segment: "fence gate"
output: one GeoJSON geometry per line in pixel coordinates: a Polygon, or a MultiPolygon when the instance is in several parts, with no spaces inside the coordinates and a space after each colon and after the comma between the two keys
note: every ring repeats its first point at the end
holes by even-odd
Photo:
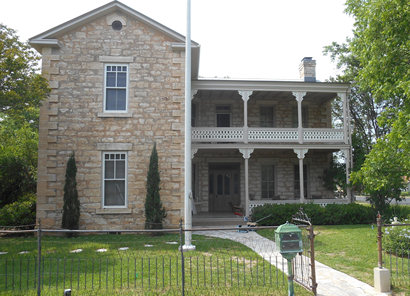
{"type": "Polygon", "coordinates": [[[314,293],[314,295],[317,295],[317,287],[315,267],[314,236],[315,238],[314,229],[309,217],[304,213],[302,207],[292,218],[295,224],[302,224],[307,226],[302,233],[303,245],[303,254],[299,253],[294,259],[294,265],[293,263],[294,273],[294,279],[295,281],[314,293]]]}

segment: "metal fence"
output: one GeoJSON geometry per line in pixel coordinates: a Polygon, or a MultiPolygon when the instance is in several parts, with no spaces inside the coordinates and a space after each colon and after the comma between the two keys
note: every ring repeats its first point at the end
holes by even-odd
{"type": "MultiPolygon", "coordinates": [[[[39,225],[37,229],[25,230],[0,230],[0,291],[22,291],[24,295],[62,295],[64,290],[70,288],[73,292],[89,290],[110,291],[114,290],[151,291],[157,292],[172,291],[177,294],[204,289],[231,289],[233,294],[246,288],[255,295],[287,290],[286,262],[276,249],[274,242],[268,238],[260,238],[254,230],[261,230],[274,233],[275,227],[237,228],[197,228],[188,230],[182,229],[152,230],[88,230],[69,231],[60,229],[43,229],[39,225]],[[193,243],[197,246],[195,251],[181,252],[184,231],[193,231],[193,243]],[[77,238],[66,238],[67,233],[76,234],[77,238]]],[[[304,282],[312,276],[306,268],[309,264],[303,255],[298,255],[294,262],[295,275],[300,275],[304,282]]]]}
{"type": "Polygon", "coordinates": [[[378,264],[379,268],[384,267],[390,269],[391,282],[393,286],[405,286],[410,284],[410,249],[409,245],[410,237],[410,224],[406,223],[400,223],[396,222],[391,224],[386,224],[382,223],[382,217],[378,213],[377,220],[378,234],[377,238],[378,244],[378,264]]]}

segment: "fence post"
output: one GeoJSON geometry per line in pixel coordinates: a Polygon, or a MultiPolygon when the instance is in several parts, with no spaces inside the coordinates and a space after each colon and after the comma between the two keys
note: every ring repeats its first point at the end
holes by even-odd
{"type": "Polygon", "coordinates": [[[183,232],[182,223],[182,219],[180,219],[179,230],[180,240],[180,244],[181,260],[181,275],[182,285],[181,283],[182,289],[182,296],[186,295],[185,294],[185,273],[184,262],[183,243],[183,232]]]}
{"type": "Polygon", "coordinates": [[[377,218],[377,226],[378,234],[377,238],[378,242],[378,266],[379,268],[383,268],[382,255],[382,227],[381,216],[379,212],[378,211],[377,218]]]}
{"type": "Polygon", "coordinates": [[[310,249],[311,255],[310,253],[311,265],[311,270],[312,288],[312,292],[313,292],[315,296],[317,295],[317,285],[316,278],[315,263],[315,259],[314,240],[315,236],[314,232],[314,228],[313,225],[309,225],[308,229],[309,231],[310,249]]]}
{"type": "Polygon", "coordinates": [[[41,219],[38,219],[37,239],[38,255],[38,275],[37,282],[38,280],[37,287],[37,296],[41,296],[41,219]]]}

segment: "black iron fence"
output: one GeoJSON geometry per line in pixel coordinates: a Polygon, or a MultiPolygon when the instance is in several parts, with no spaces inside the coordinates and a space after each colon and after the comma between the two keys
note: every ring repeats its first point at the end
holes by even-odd
{"type": "Polygon", "coordinates": [[[378,265],[381,269],[384,267],[390,270],[391,281],[392,285],[403,286],[410,285],[410,225],[406,220],[404,224],[397,221],[395,221],[386,224],[382,222],[382,217],[378,213],[377,220],[378,234],[377,238],[378,244],[378,265]]]}
{"type": "MultiPolygon", "coordinates": [[[[187,230],[181,228],[162,230],[85,230],[71,231],[59,229],[43,229],[39,225],[37,229],[21,230],[0,230],[0,292],[15,291],[27,295],[62,295],[65,288],[75,291],[101,291],[103,296],[106,290],[109,296],[112,290],[147,291],[152,291],[156,293],[170,292],[181,295],[187,291],[191,294],[204,289],[219,291],[214,295],[223,294],[239,295],[245,290],[248,295],[270,294],[280,291],[285,294],[287,289],[286,262],[276,249],[274,242],[268,238],[260,237],[254,230],[274,231],[276,227],[226,228],[199,228],[187,230]],[[193,231],[193,243],[196,247],[196,251],[182,252],[184,231],[193,231]],[[67,239],[67,233],[77,235],[67,239]]],[[[309,264],[304,256],[299,255],[294,264],[295,274],[300,274],[305,283],[311,279],[311,273],[307,268],[309,264]]]]}

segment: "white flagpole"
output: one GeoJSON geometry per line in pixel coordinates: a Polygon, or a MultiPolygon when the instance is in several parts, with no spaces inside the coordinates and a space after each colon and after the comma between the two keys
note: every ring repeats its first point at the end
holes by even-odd
{"type": "MultiPolygon", "coordinates": [[[[185,184],[184,199],[184,215],[185,229],[192,229],[192,181],[191,182],[192,174],[191,143],[191,1],[187,0],[187,21],[185,53],[185,155],[184,168],[185,166],[184,175],[185,184]]],[[[192,244],[192,232],[188,231],[185,234],[185,243],[183,246],[183,250],[193,250],[196,248],[192,244]]]]}

